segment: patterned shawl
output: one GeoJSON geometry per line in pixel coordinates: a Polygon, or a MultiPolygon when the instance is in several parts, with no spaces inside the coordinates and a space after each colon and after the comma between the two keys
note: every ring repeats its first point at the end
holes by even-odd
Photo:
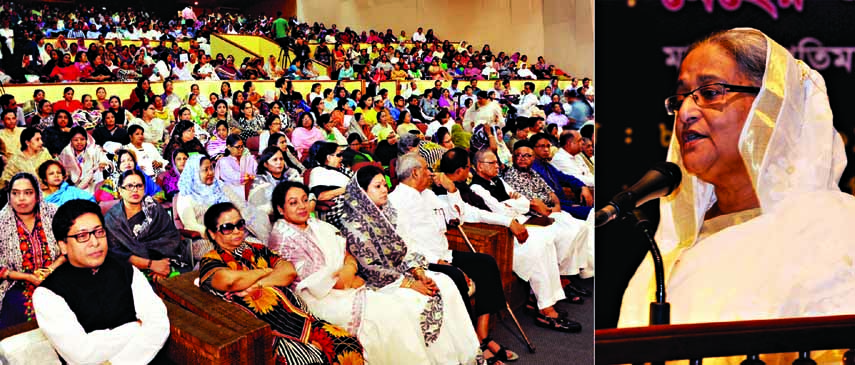
{"type": "MultiPolygon", "coordinates": [[[[13,271],[22,271],[30,273],[39,268],[25,269],[24,254],[20,246],[21,242],[17,228],[16,216],[10,204],[7,203],[0,211],[0,267],[13,271]]],[[[43,201],[42,192],[36,187],[36,193],[39,201],[38,208],[37,225],[40,223],[45,235],[47,246],[51,260],[44,262],[45,268],[60,256],[60,250],[52,231],[52,222],[57,206],[43,201]]],[[[0,283],[0,311],[6,293],[15,281],[3,279],[0,283]]],[[[11,194],[8,199],[11,201],[11,194]]]]}
{"type": "Polygon", "coordinates": [[[100,171],[100,163],[107,162],[106,157],[91,135],[86,134],[87,143],[80,155],[76,155],[72,146],[70,143],[62,149],[57,159],[65,168],[70,179],[78,188],[91,191],[94,186],[95,181],[95,177],[100,171]]]}
{"type": "MultiPolygon", "coordinates": [[[[373,203],[354,177],[346,187],[345,199],[341,221],[343,226],[341,230],[347,241],[347,249],[355,257],[359,264],[359,275],[363,278],[369,288],[378,289],[393,283],[403,275],[410,276],[408,270],[418,267],[426,268],[428,263],[425,257],[417,253],[409,252],[405,242],[395,231],[396,211],[387,203],[382,210],[373,203]]],[[[420,316],[420,326],[426,346],[436,341],[443,322],[443,306],[442,295],[438,294],[430,297],[420,316]]]]}
{"type": "Polygon", "coordinates": [[[365,280],[367,285],[372,288],[382,288],[398,280],[401,275],[409,275],[408,270],[417,267],[427,268],[428,262],[421,254],[408,252],[406,242],[395,232],[396,211],[387,203],[382,210],[373,203],[364,191],[353,177],[346,187],[346,191],[343,195],[344,199],[341,231],[345,236],[349,252],[359,261],[359,273],[365,280]]]}

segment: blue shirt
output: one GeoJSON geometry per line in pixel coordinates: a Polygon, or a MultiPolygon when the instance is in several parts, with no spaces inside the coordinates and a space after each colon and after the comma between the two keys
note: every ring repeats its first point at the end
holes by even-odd
{"type": "Polygon", "coordinates": [[[569,187],[575,191],[580,189],[586,185],[580,180],[572,176],[562,172],[549,163],[545,163],[536,158],[530,168],[538,173],[551,188],[559,199],[562,209],[569,212],[575,217],[584,220],[591,208],[592,207],[572,207],[577,203],[570,200],[564,193],[563,186],[569,187]]]}

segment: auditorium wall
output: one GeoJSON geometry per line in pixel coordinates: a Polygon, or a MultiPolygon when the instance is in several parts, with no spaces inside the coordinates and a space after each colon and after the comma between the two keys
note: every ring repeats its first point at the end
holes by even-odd
{"type": "Polygon", "coordinates": [[[431,28],[442,38],[456,41],[465,40],[479,47],[485,43],[490,44],[493,51],[519,51],[529,56],[530,63],[536,62],[537,56],[543,55],[550,62],[575,75],[592,76],[594,72],[593,51],[593,0],[360,0],[315,0],[296,2],[296,14],[299,19],[322,22],[327,26],[335,23],[342,29],[347,26],[359,30],[392,28],[396,35],[404,29],[410,37],[420,25],[426,30],[431,28]]]}

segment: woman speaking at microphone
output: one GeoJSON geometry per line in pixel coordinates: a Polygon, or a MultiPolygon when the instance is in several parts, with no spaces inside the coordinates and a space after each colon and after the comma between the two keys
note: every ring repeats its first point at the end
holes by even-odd
{"type": "MultiPolygon", "coordinates": [[[[667,112],[676,117],[667,160],[678,165],[684,173],[679,189],[661,200],[661,222],[655,235],[664,257],[672,324],[751,320],[855,313],[855,268],[852,245],[855,198],[840,191],[837,183],[847,163],[842,139],[834,128],[824,80],[820,74],[795,58],[784,48],[757,30],[741,28],[716,33],[690,46],[679,72],[676,94],[666,99],[667,112]]],[[[646,326],[654,291],[652,262],[649,256],[636,272],[623,296],[619,327],[646,326]]]]}

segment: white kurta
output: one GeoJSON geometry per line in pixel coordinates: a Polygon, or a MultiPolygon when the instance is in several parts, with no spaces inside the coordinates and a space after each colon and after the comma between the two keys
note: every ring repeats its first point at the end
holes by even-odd
{"type": "MultiPolygon", "coordinates": [[[[442,324],[438,338],[428,346],[425,342],[420,325],[421,314],[426,307],[429,297],[412,289],[400,287],[402,278],[378,290],[372,290],[365,286],[355,289],[335,289],[335,273],[342,269],[346,251],[346,242],[335,227],[323,221],[313,219],[308,222],[310,234],[316,242],[303,242],[307,245],[315,245],[323,257],[323,265],[292,257],[283,250],[282,256],[294,264],[298,272],[315,271],[309,275],[296,280],[296,291],[304,300],[314,314],[336,325],[342,326],[355,333],[365,348],[365,359],[372,364],[398,364],[404,359],[411,364],[473,364],[479,352],[477,338],[463,302],[452,280],[440,273],[427,273],[436,283],[442,296],[443,313],[442,324]],[[306,268],[306,265],[317,267],[306,268]]],[[[273,230],[288,229],[286,223],[279,221],[273,230]]]]}

